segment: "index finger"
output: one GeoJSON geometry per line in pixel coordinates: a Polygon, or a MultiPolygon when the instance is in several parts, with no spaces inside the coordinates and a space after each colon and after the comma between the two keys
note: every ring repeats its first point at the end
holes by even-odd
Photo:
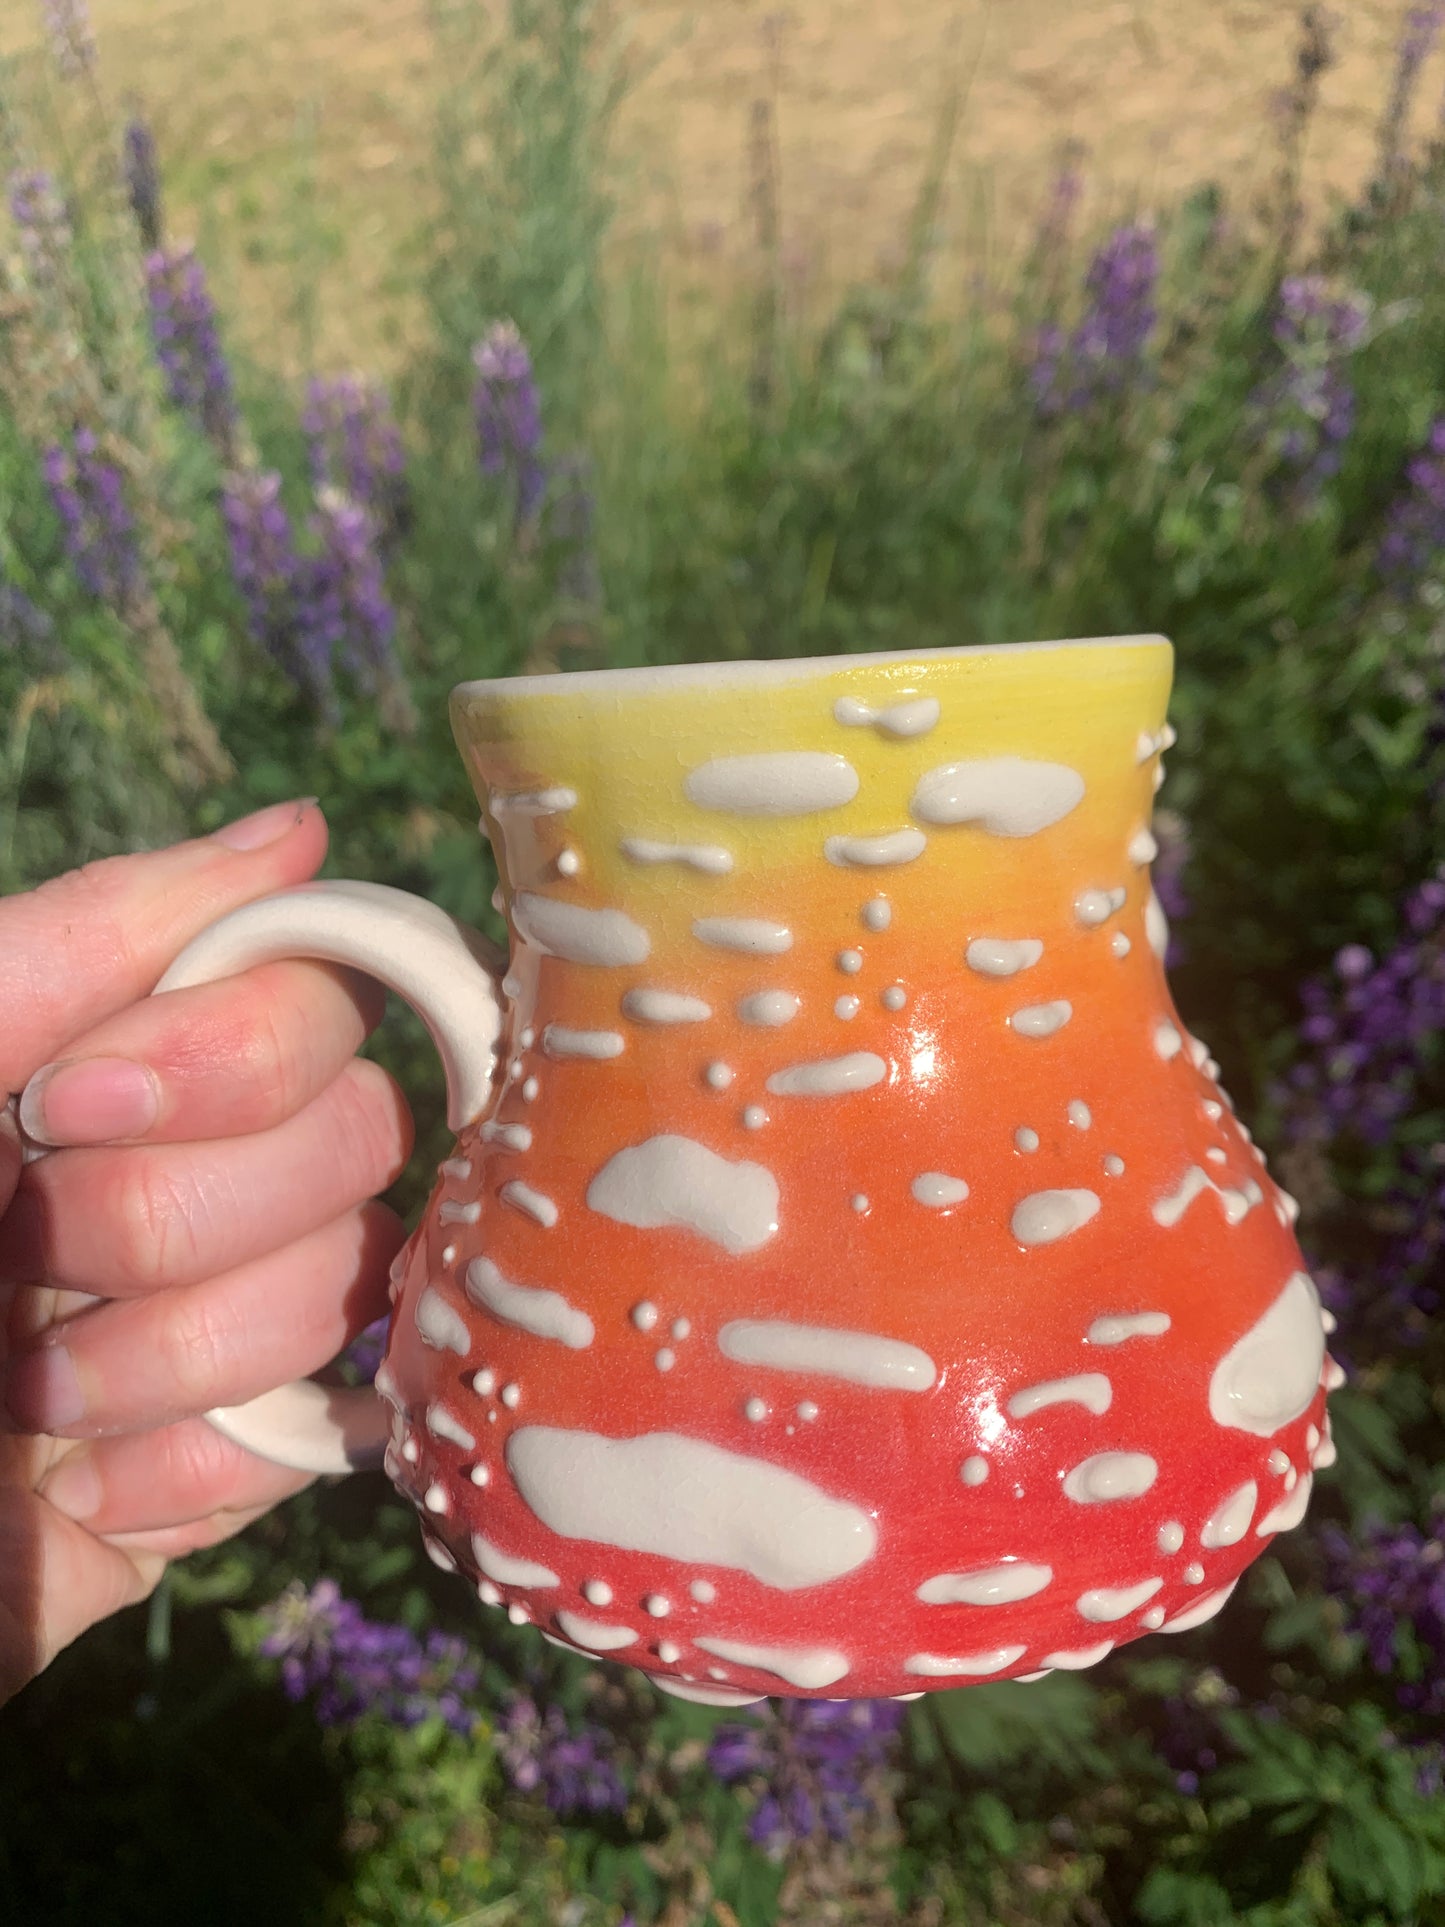
{"type": "Polygon", "coordinates": [[[271,806],[217,832],[161,851],[100,860],[0,903],[0,1095],[21,1090],[35,1070],[59,1055],[66,1042],[148,994],[173,958],[191,938],[234,907],[312,877],[326,854],[326,824],[313,799],[271,806]]]}

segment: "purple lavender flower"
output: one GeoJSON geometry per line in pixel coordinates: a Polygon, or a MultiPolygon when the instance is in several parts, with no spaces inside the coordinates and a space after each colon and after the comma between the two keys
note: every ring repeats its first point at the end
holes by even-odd
{"type": "Polygon", "coordinates": [[[97,439],[91,430],[81,427],[71,436],[69,445],[53,444],[43,453],[42,468],[70,560],[84,588],[95,597],[121,611],[141,581],[142,570],[134,523],[126,501],[121,470],[101,456],[97,439]]]}
{"type": "Polygon", "coordinates": [[[96,46],[86,0],[41,0],[41,12],[44,29],[59,71],[67,80],[92,71],[96,58],[96,46]]]}
{"type": "Polygon", "coordinates": [[[390,549],[404,529],[409,508],[405,451],[386,390],[381,384],[356,374],[314,379],[309,385],[301,423],[308,442],[314,486],[341,491],[372,517],[382,549],[390,549]]]}
{"type": "Polygon", "coordinates": [[[1172,1771],[1179,1791],[1189,1796],[1198,1792],[1201,1777],[1215,1770],[1228,1747],[1217,1718],[1220,1708],[1238,1705],[1240,1695],[1215,1668],[1203,1668],[1182,1692],[1164,1696],[1159,1703],[1160,1719],[1154,1742],[1156,1751],[1172,1771]]]}
{"type": "Polygon", "coordinates": [[[803,1840],[848,1840],[862,1821],[878,1812],[877,1775],[891,1762],[905,1715],[903,1707],[887,1700],[825,1701],[791,1699],[773,1702],[746,1723],[719,1724],[708,1751],[709,1765],[724,1783],[755,1782],[760,1796],[748,1828],[753,1841],[778,1858],[803,1840]]]}
{"type": "Polygon", "coordinates": [[[1416,92],[1420,71],[1437,39],[1445,12],[1441,6],[1413,6],[1407,9],[1397,50],[1391,89],[1382,117],[1378,140],[1377,181],[1383,184],[1402,170],[1409,112],[1416,92]]]}
{"type": "Polygon", "coordinates": [[[367,691],[376,694],[401,682],[395,651],[396,616],[385,588],[374,523],[365,509],[335,489],[320,489],[309,526],[321,549],[309,568],[310,628],[332,659],[338,659],[367,691]]]}
{"type": "Polygon", "coordinates": [[[361,1331],[344,1351],[339,1362],[352,1383],[372,1383],[384,1357],[389,1334],[390,1318],[384,1315],[361,1331]]]}
{"type": "Polygon", "coordinates": [[[67,206],[53,177],[42,169],[13,171],[6,184],[9,209],[29,276],[36,285],[43,286],[53,282],[68,251],[72,236],[67,206]]]}
{"type": "Polygon", "coordinates": [[[478,1716],[470,1701],[479,1684],[480,1672],[462,1639],[433,1630],[422,1640],[404,1626],[367,1620],[356,1603],[344,1597],[335,1582],[325,1578],[308,1591],[296,1581],[262,1614],[267,1629],[259,1650],[263,1656],[280,1659],[283,1688],[293,1703],[314,1695],[316,1715],[322,1725],[345,1727],[371,1712],[408,1729],[438,1715],[456,1732],[470,1736],[478,1716]]]}
{"type": "Polygon", "coordinates": [[[1345,1605],[1347,1625],[1362,1637],[1376,1673],[1404,1675],[1395,1692],[1400,1705],[1432,1721],[1445,1717],[1445,1501],[1438,1500],[1427,1532],[1412,1524],[1368,1526],[1353,1538],[1336,1525],[1326,1523],[1320,1533],[1329,1569],[1329,1588],[1345,1605]]]}
{"type": "Polygon", "coordinates": [[[1275,373],[1255,392],[1252,404],[1260,440],[1296,509],[1307,507],[1342,464],[1343,452],[1354,425],[1355,398],[1347,361],[1365,340],[1372,308],[1368,297],[1358,292],[1335,293],[1323,275],[1290,276],[1282,284],[1272,334],[1281,359],[1275,373]]]}
{"type": "Polygon", "coordinates": [[[236,419],[231,373],[219,340],[216,313],[203,268],[191,245],[150,252],[144,262],[153,341],[171,400],[195,420],[227,460],[232,456],[236,419]]]}
{"type": "Polygon", "coordinates": [[[59,662],[61,653],[54,647],[54,626],[50,619],[23,591],[0,575],[0,650],[19,652],[23,650],[41,657],[49,669],[59,662]]]}
{"type": "Polygon", "coordinates": [[[155,140],[149,125],[137,115],[133,115],[125,126],[122,143],[122,173],[128,200],[138,227],[143,247],[150,251],[160,249],[163,229],[160,174],[155,140]]]}
{"type": "Polygon", "coordinates": [[[317,629],[291,521],[281,498],[281,476],[273,470],[234,475],[227,479],[222,495],[222,514],[230,546],[233,577],[244,602],[251,636],[293,682],[306,691],[327,715],[334,706],[331,672],[331,638],[317,629]]]}
{"type": "Polygon", "coordinates": [[[586,1722],[573,1730],[559,1706],[549,1706],[543,1714],[530,1696],[521,1692],[510,1695],[496,1732],[497,1751],[510,1782],[520,1793],[539,1795],[556,1814],[621,1812],[627,1804],[627,1793],[618,1768],[614,1738],[605,1728],[586,1722]]]}
{"type": "Polygon", "coordinates": [[[1147,344],[1157,320],[1156,293],[1159,265],[1153,227],[1139,222],[1116,227],[1097,251],[1084,278],[1088,302],[1083,317],[1066,342],[1057,324],[1046,324],[1037,334],[1029,380],[1039,409],[1044,416],[1088,409],[1138,381],[1147,344]]]}
{"type": "Polygon", "coordinates": [[[1376,554],[1376,568],[1396,595],[1404,597],[1423,579],[1436,573],[1445,562],[1445,416],[1434,421],[1423,449],[1406,464],[1405,485],[1386,514],[1386,526],[1376,554]]]}
{"type": "Polygon", "coordinates": [[[539,395],[528,351],[514,323],[504,321],[495,323],[471,354],[476,372],[474,406],[481,468],[485,474],[509,477],[515,490],[515,518],[518,528],[533,521],[545,492],[546,471],[540,457],[542,426],[539,395]]]}

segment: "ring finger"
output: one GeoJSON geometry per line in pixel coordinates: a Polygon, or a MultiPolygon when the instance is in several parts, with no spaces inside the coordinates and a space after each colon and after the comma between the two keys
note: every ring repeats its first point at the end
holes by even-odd
{"type": "Polygon", "coordinates": [[[199,1417],[150,1432],[77,1444],[40,1486],[40,1497],[99,1536],[154,1534],[206,1520],[216,1513],[239,1514],[273,1505],[306,1487],[312,1475],[272,1464],[233,1444],[199,1417]]]}
{"type": "Polygon", "coordinates": [[[52,1329],[40,1345],[12,1354],[4,1382],[4,1401],[17,1425],[29,1432],[75,1438],[151,1430],[220,1406],[238,1404],[329,1363],[355,1334],[387,1310],[387,1269],[405,1234],[400,1222],[385,1206],[372,1203],[348,1213],[285,1248],[201,1283],[128,1301],[105,1302],[52,1329]]]}

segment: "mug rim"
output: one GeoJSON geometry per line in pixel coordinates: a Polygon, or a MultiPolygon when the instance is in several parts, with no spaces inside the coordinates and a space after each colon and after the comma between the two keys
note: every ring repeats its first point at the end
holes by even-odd
{"type": "Polygon", "coordinates": [[[568,671],[466,680],[453,686],[452,700],[509,694],[525,696],[655,685],[670,688],[750,683],[767,685],[826,676],[857,667],[944,663],[980,657],[1078,649],[1088,647],[1173,649],[1170,639],[1159,633],[1137,634],[962,645],[948,647],[791,658],[750,658],[568,671]]]}

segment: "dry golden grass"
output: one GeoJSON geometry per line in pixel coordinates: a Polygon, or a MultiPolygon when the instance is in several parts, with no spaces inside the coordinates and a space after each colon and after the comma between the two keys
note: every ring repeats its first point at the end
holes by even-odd
{"type": "MultiPolygon", "coordinates": [[[[619,135],[628,226],[658,234],[689,277],[726,276],[749,253],[745,136],[750,102],[777,88],[785,260],[797,285],[828,284],[896,257],[953,58],[969,86],[944,204],[950,258],[973,265],[1013,253],[1034,219],[1054,155],[1067,138],[1087,144],[1093,212],[1148,205],[1209,175],[1246,194],[1273,168],[1268,101],[1288,77],[1297,9],[1294,0],[809,0],[779,10],[754,0],[639,0],[627,17],[647,71],[624,109],[619,135]]],[[[167,158],[175,227],[200,229],[227,305],[251,339],[287,364],[389,359],[412,322],[409,246],[427,217],[428,92],[436,75],[422,0],[92,0],[108,91],[143,101],[167,158]],[[325,266],[313,304],[298,265],[319,255],[325,266]]],[[[1310,173],[1317,197],[1355,185],[1368,164],[1402,10],[1399,0],[1352,0],[1311,140],[1310,173]]],[[[0,45],[33,42],[35,0],[7,0],[0,45]]],[[[1434,113],[1445,62],[1426,72],[1420,120],[1434,113]]]]}

